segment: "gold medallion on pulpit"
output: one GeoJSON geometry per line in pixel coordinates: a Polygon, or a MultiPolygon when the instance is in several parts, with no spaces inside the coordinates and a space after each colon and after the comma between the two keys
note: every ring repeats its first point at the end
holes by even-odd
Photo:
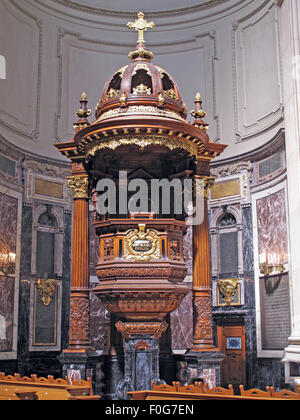
{"type": "Polygon", "coordinates": [[[149,229],[146,230],[146,224],[139,224],[139,229],[134,229],[128,231],[125,237],[124,244],[124,252],[123,257],[126,259],[138,261],[149,261],[153,259],[161,259],[161,254],[160,239],[156,231],[149,229]]]}

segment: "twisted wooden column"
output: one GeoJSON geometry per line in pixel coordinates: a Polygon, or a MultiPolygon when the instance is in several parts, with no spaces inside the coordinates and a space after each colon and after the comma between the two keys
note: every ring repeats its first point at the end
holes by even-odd
{"type": "Polygon", "coordinates": [[[215,351],[219,350],[213,345],[213,333],[211,285],[210,272],[210,258],[209,235],[208,206],[208,201],[209,189],[212,187],[214,179],[211,177],[196,177],[203,182],[202,186],[203,202],[203,222],[198,225],[193,225],[193,302],[194,320],[193,345],[189,352],[215,351]]]}
{"type": "Polygon", "coordinates": [[[90,349],[90,309],[89,268],[89,247],[88,243],[89,236],[88,232],[89,214],[88,176],[85,174],[75,174],[67,179],[67,186],[73,190],[74,207],[73,208],[73,228],[72,251],[72,277],[70,295],[70,335],[69,348],[66,352],[73,351],[82,351],[90,349]]]}

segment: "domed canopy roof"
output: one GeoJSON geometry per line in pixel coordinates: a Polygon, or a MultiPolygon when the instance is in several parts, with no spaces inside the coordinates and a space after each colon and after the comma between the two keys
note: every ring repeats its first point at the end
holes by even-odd
{"type": "Polygon", "coordinates": [[[215,158],[224,150],[225,146],[210,142],[206,131],[208,126],[202,119],[206,114],[202,109],[202,100],[200,94],[196,95],[195,102],[195,109],[192,113],[194,120],[193,124],[187,121],[187,109],[182,100],[177,84],[169,73],[160,67],[152,63],[153,55],[146,47],[144,39],[144,31],[155,26],[153,22],[147,22],[144,18],[144,14],[140,12],[135,22],[129,22],[127,26],[138,31],[138,41],[134,50],[129,53],[130,62],[115,72],[105,86],[99,102],[96,107],[95,120],[90,124],[88,118],[92,112],[87,107],[87,99],[85,93],[81,98],[81,106],[77,114],[79,118],[75,125],[76,133],[72,143],[57,145],[58,149],[68,157],[76,159],[83,158],[87,165],[92,162],[95,156],[108,148],[112,150],[121,147],[153,148],[166,148],[172,151],[183,150],[189,155],[196,159],[202,155],[207,160],[215,158]]]}
{"type": "MultiPolygon", "coordinates": [[[[151,63],[154,54],[147,50],[144,44],[139,44],[129,55],[132,61],[131,63],[119,69],[105,85],[100,101],[96,108],[96,118],[102,120],[109,116],[113,116],[113,112],[106,112],[120,107],[127,107],[144,105],[157,107],[170,111],[169,116],[173,115],[177,119],[181,118],[185,119],[187,115],[187,109],[183,102],[177,85],[172,76],[166,71],[160,67],[151,63]]],[[[130,108],[126,108],[130,113],[130,108]]]]}

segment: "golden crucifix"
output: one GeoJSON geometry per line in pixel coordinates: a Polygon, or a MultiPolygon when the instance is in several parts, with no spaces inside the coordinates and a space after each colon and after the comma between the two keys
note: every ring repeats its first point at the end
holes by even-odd
{"type": "Polygon", "coordinates": [[[138,33],[138,39],[137,43],[140,44],[145,44],[144,36],[144,32],[148,29],[153,29],[155,26],[154,22],[147,22],[144,18],[144,14],[143,12],[139,12],[137,16],[138,16],[138,19],[133,22],[128,22],[127,27],[130,29],[134,29],[139,32],[138,33]]]}

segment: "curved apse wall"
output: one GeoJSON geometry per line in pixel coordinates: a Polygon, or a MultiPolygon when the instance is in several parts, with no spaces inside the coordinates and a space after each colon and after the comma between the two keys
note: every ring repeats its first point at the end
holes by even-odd
{"type": "Polygon", "coordinates": [[[165,2],[161,7],[158,1],[151,2],[151,11],[147,2],[132,0],[128,2],[128,11],[119,11],[119,2],[86,0],[82,1],[48,0],[2,0],[0,7],[0,54],[5,57],[7,66],[7,80],[0,80],[0,94],[3,99],[0,111],[0,134],[8,141],[26,150],[58,160],[62,159],[53,146],[55,142],[71,140],[74,132],[73,124],[81,93],[86,90],[91,110],[97,104],[104,85],[116,69],[128,63],[127,54],[136,43],[136,34],[126,28],[127,21],[133,18],[136,11],[145,10],[147,18],[155,20],[156,28],[146,34],[146,42],[155,55],[154,61],[172,74],[177,82],[188,109],[193,109],[193,101],[196,91],[202,92],[211,140],[230,145],[220,159],[239,155],[259,147],[274,137],[283,124],[278,26],[278,12],[275,0],[258,1],[236,0],[186,1],[184,7],[180,1],[165,2]]]}

